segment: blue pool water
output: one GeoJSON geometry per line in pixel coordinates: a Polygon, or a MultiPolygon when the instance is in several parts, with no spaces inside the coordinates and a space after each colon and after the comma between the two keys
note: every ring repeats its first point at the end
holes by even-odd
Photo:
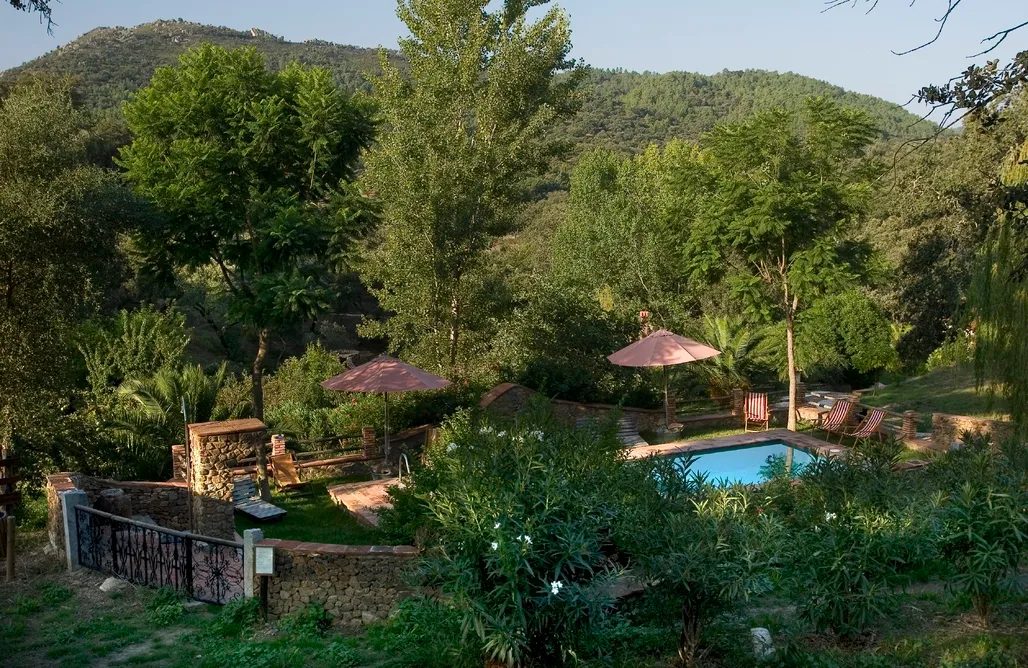
{"type": "MultiPolygon", "coordinates": [[[[760,470],[767,462],[769,456],[776,455],[785,456],[790,447],[781,441],[751,446],[743,446],[706,451],[693,456],[690,473],[703,473],[709,481],[724,484],[738,483],[751,484],[763,482],[764,478],[760,474],[760,470]]],[[[798,448],[792,448],[793,456],[793,469],[796,473],[812,460],[812,456],[807,452],[798,448]]],[[[687,455],[672,458],[680,465],[684,465],[687,455]]]]}

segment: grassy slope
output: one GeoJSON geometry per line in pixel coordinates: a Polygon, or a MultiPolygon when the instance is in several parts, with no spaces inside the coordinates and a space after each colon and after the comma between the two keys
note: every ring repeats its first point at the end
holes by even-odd
{"type": "Polygon", "coordinates": [[[237,513],[236,526],[239,533],[247,529],[261,528],[266,538],[271,538],[309,542],[361,545],[381,544],[386,540],[379,531],[367,527],[357,522],[342,508],[333,503],[327,492],[327,486],[366,479],[359,476],[311,482],[304,496],[286,495],[274,490],[272,502],[289,512],[280,522],[258,523],[237,513]]]}
{"type": "Polygon", "coordinates": [[[926,415],[935,412],[995,419],[1007,418],[1008,413],[1006,403],[1002,396],[992,399],[976,390],[974,372],[971,368],[957,366],[937,369],[918,377],[898,381],[874,393],[864,393],[861,398],[863,403],[899,412],[912,409],[926,415]]]}

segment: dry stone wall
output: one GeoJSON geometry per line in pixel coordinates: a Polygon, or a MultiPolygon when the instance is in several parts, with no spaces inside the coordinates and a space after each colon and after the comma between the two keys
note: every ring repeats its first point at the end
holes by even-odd
{"type": "Polygon", "coordinates": [[[932,419],[932,445],[935,450],[948,450],[954,442],[958,442],[965,431],[981,434],[991,434],[994,444],[1014,436],[1014,426],[1009,422],[983,419],[974,417],[934,413],[932,419]]]}
{"type": "Polygon", "coordinates": [[[253,456],[257,446],[266,439],[267,428],[260,420],[250,419],[219,422],[189,424],[190,471],[188,484],[193,493],[192,508],[194,533],[230,540],[235,537],[234,510],[232,496],[234,473],[239,461],[253,456]]]}
{"type": "MultiPolygon", "coordinates": [[[[264,540],[257,545],[274,547],[276,575],[268,578],[268,613],[270,619],[277,619],[298,611],[313,603],[322,607],[332,616],[333,625],[348,629],[354,629],[386,617],[395,604],[412,593],[406,582],[406,574],[418,553],[414,546],[352,546],[308,543],[280,540],[264,540]]],[[[259,583],[255,583],[255,590],[259,590],[259,583]]]]}

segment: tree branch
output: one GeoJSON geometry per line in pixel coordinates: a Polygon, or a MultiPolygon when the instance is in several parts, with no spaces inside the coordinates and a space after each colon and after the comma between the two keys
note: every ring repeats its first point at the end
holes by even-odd
{"type": "Polygon", "coordinates": [[[972,58],[987,54],[999,47],[1012,32],[1028,26],[1028,20],[1018,25],[998,32],[993,35],[982,40],[982,44],[996,40],[994,44],[982,51],[969,57],[972,58]]]}

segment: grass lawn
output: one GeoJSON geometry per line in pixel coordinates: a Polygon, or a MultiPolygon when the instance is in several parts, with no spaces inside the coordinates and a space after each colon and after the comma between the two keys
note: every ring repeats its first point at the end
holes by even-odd
{"type": "Polygon", "coordinates": [[[648,430],[640,432],[640,436],[651,445],[680,441],[721,437],[743,433],[742,427],[727,427],[723,425],[701,425],[686,428],[679,432],[658,433],[648,430]]]}
{"type": "Polygon", "coordinates": [[[966,366],[956,366],[937,369],[918,377],[898,380],[873,393],[867,392],[861,395],[862,403],[898,412],[912,409],[928,416],[935,412],[995,419],[1007,418],[1008,410],[1005,398],[998,396],[991,401],[989,397],[976,391],[974,370],[966,366]]]}
{"type": "Polygon", "coordinates": [[[311,542],[359,545],[381,544],[386,540],[380,532],[357,522],[345,509],[333,503],[327,491],[327,487],[349,482],[356,482],[369,479],[362,476],[350,476],[310,482],[303,495],[285,494],[274,489],[272,503],[286,510],[288,514],[279,521],[261,523],[237,513],[236,518],[236,530],[241,534],[245,529],[258,528],[262,529],[266,538],[311,542]]]}

